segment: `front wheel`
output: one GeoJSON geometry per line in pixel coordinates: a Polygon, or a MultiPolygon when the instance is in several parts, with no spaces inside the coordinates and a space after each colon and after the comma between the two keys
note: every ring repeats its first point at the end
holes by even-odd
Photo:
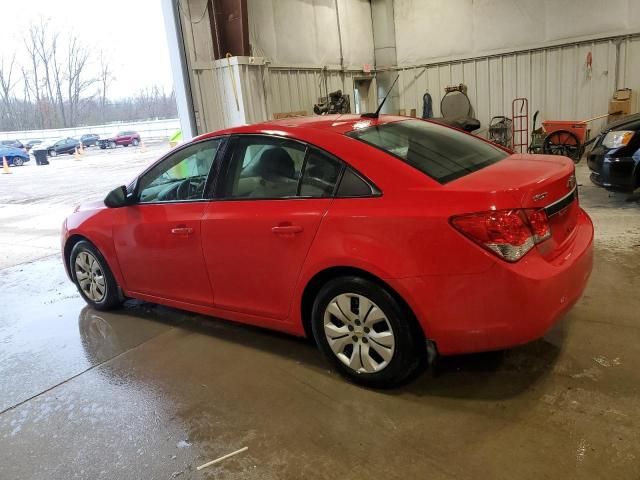
{"type": "Polygon", "coordinates": [[[49,156],[54,157],[58,156],[57,155],[57,151],[55,150],[50,150],[49,152],[49,156]]]}
{"type": "Polygon", "coordinates": [[[426,344],[424,336],[412,317],[384,287],[364,278],[350,276],[335,279],[327,283],[319,292],[314,303],[312,315],[312,328],[314,337],[322,353],[342,375],[357,383],[373,388],[388,388],[401,384],[415,376],[426,362],[426,344]]]}
{"type": "Polygon", "coordinates": [[[24,164],[24,160],[20,157],[14,157],[13,160],[13,165],[16,166],[21,166],[24,164]]]}
{"type": "Polygon", "coordinates": [[[83,240],[74,245],[69,259],[69,263],[72,276],[80,294],[89,305],[98,310],[109,310],[119,305],[122,301],[117,283],[104,258],[97,248],[88,241],[83,240]]]}

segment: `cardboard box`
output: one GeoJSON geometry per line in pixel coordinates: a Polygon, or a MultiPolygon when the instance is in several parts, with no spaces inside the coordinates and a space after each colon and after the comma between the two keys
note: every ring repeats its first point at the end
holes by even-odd
{"type": "Polygon", "coordinates": [[[609,105],[608,113],[611,114],[619,113],[625,115],[631,114],[631,109],[632,107],[631,102],[631,98],[626,100],[610,100],[609,105]]]}
{"type": "Polygon", "coordinates": [[[613,98],[609,103],[607,122],[610,123],[630,114],[634,113],[633,108],[634,101],[633,97],[633,93],[631,89],[626,88],[617,90],[613,93],[613,98]]]}
{"type": "Polygon", "coordinates": [[[623,88],[625,89],[619,89],[615,91],[613,96],[613,100],[628,100],[632,98],[632,90],[628,88],[623,88]]]}

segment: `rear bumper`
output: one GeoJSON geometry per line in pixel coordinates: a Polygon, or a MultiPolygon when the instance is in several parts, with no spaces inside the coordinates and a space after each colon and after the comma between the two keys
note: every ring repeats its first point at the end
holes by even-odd
{"type": "Polygon", "coordinates": [[[515,264],[498,261],[486,272],[470,275],[416,277],[397,280],[398,288],[413,308],[428,338],[436,343],[440,354],[458,354],[507,348],[530,342],[543,336],[580,298],[585,288],[592,269],[593,253],[593,225],[587,214],[581,209],[576,230],[570,244],[560,256],[549,262],[533,251],[515,264]]]}

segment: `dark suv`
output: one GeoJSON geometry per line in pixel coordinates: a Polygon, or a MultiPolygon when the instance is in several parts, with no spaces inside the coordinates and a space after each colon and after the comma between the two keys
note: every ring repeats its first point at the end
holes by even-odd
{"type": "Polygon", "coordinates": [[[54,157],[60,154],[75,154],[76,148],[80,148],[80,142],[76,139],[69,137],[57,141],[48,147],[47,150],[49,156],[54,157]]]}
{"type": "Polygon", "coordinates": [[[97,145],[97,143],[99,139],[99,135],[89,133],[91,134],[85,134],[80,137],[80,140],[84,148],[85,147],[93,146],[97,145]]]}
{"type": "Polygon", "coordinates": [[[592,172],[591,177],[592,182],[599,186],[610,189],[632,191],[640,187],[640,114],[634,114],[607,125],[600,133],[593,148],[587,158],[589,168],[592,172]]]}
{"type": "Polygon", "coordinates": [[[137,146],[139,145],[141,140],[140,136],[137,132],[131,131],[122,131],[111,137],[106,139],[100,139],[98,143],[101,149],[114,148],[119,145],[126,147],[130,145],[137,146]]]}

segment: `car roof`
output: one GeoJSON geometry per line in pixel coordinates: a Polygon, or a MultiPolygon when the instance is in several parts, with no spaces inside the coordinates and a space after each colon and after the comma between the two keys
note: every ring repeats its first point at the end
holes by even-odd
{"type": "Polygon", "coordinates": [[[389,115],[382,115],[378,118],[365,118],[360,115],[342,114],[344,115],[330,115],[299,117],[294,117],[235,127],[208,133],[198,136],[195,140],[200,140],[214,136],[226,134],[243,133],[266,133],[277,134],[280,132],[295,135],[296,131],[305,130],[318,130],[338,134],[344,134],[351,131],[378,125],[407,120],[411,118],[401,116],[389,115]]]}

